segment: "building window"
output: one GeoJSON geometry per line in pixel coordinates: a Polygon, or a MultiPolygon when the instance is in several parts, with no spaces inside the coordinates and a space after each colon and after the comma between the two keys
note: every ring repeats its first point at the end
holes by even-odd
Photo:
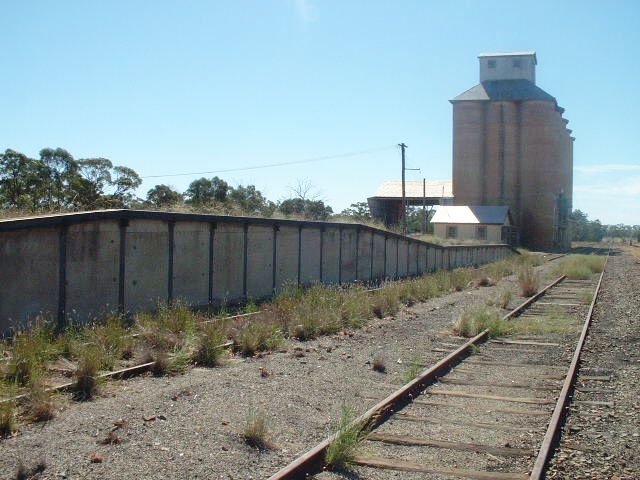
{"type": "Polygon", "coordinates": [[[485,226],[478,226],[476,230],[476,239],[481,240],[486,240],[487,238],[487,227],[485,226]]]}
{"type": "Polygon", "coordinates": [[[456,226],[447,226],[446,231],[446,237],[449,238],[457,238],[458,234],[458,227],[456,226]]]}
{"type": "Polygon", "coordinates": [[[513,62],[513,67],[516,68],[521,68],[521,60],[519,59],[514,59],[513,62]]]}
{"type": "Polygon", "coordinates": [[[496,60],[488,60],[488,68],[493,69],[497,68],[496,67],[496,60]]]}

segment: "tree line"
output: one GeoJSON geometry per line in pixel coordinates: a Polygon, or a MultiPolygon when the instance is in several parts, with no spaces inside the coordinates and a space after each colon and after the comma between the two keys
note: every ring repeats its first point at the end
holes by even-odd
{"type": "MultiPolygon", "coordinates": [[[[286,216],[293,216],[323,221],[334,215],[333,209],[323,201],[309,194],[310,184],[298,184],[290,198],[275,202],[268,199],[253,185],[232,186],[219,177],[207,178],[203,177],[193,181],[183,193],[165,184],[156,185],[148,191],[145,198],[139,198],[135,193],[142,183],[142,179],[134,169],[124,166],[115,166],[106,158],[89,158],[75,159],[67,150],[60,148],[44,148],[39,153],[39,158],[31,158],[22,153],[9,149],[0,154],[0,208],[33,212],[75,211],[112,208],[147,208],[166,209],[185,208],[204,212],[243,215],[272,216],[277,213],[286,216]]],[[[340,215],[353,217],[360,221],[371,219],[366,202],[360,202],[343,211],[340,215]]]]}
{"type": "Polygon", "coordinates": [[[604,225],[598,220],[589,220],[588,215],[580,210],[574,210],[570,216],[570,224],[572,239],[575,241],[590,241],[597,242],[606,237],[612,238],[631,239],[635,239],[640,242],[640,225],[633,225],[635,226],[621,224],[613,225],[604,225]]]}

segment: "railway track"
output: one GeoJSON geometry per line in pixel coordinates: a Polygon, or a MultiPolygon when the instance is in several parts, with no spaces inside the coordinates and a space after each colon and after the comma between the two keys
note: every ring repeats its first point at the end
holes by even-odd
{"type": "MultiPolygon", "coordinates": [[[[417,378],[378,403],[354,421],[354,425],[364,425],[367,432],[361,454],[352,460],[356,478],[395,479],[452,478],[520,480],[542,478],[558,437],[565,412],[573,391],[578,363],[604,273],[597,282],[570,280],[560,277],[503,318],[538,326],[540,335],[490,339],[488,330],[465,342],[459,340],[459,346],[442,360],[426,370],[417,378]],[[556,331],[559,321],[569,322],[581,328],[578,341],[556,331]],[[590,306],[583,302],[587,295],[591,296],[590,306]]],[[[308,478],[325,470],[324,455],[333,438],[329,438],[301,456],[269,479],[284,480],[308,478]]]]}

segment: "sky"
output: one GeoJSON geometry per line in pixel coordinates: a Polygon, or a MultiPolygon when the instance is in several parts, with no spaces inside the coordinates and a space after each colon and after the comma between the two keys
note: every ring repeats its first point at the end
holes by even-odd
{"type": "Polygon", "coordinates": [[[400,178],[399,142],[407,143],[407,166],[421,170],[408,172],[408,179],[446,180],[451,178],[452,108],[448,100],[478,83],[478,53],[489,51],[536,50],[538,59],[537,84],[559,100],[574,136],[574,207],[605,223],[640,224],[640,152],[638,112],[640,108],[640,1],[413,1],[349,0],[67,1],[3,0],[0,4],[0,93],[0,149],[12,148],[36,158],[41,147],[63,147],[77,158],[104,157],[135,169],[144,179],[139,196],[161,182],[182,191],[201,174],[156,177],[186,173],[214,172],[232,184],[253,184],[272,200],[286,199],[299,181],[312,182],[315,194],[338,211],[373,195],[381,181],[400,178]],[[239,168],[321,158],[317,161],[243,171],[239,168]]]}

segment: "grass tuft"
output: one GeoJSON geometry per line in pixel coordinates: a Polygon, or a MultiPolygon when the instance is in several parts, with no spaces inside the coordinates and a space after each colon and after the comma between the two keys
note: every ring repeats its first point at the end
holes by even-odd
{"type": "Polygon", "coordinates": [[[507,288],[503,288],[496,296],[487,300],[487,305],[492,306],[503,309],[507,309],[509,304],[511,301],[513,295],[511,290],[507,288]]]}
{"type": "Polygon", "coordinates": [[[263,450],[270,448],[269,433],[269,423],[266,415],[263,411],[256,409],[251,409],[247,415],[245,423],[245,427],[242,435],[245,442],[251,447],[263,450]]]}
{"type": "Polygon", "coordinates": [[[353,408],[343,406],[341,416],[333,425],[333,439],[328,446],[325,457],[325,461],[328,467],[333,470],[344,470],[357,454],[361,446],[362,442],[368,433],[368,431],[362,423],[354,423],[355,417],[355,412],[353,408]]]}
{"type": "Polygon", "coordinates": [[[53,333],[51,327],[46,324],[37,324],[29,328],[15,333],[12,340],[11,357],[7,365],[7,369],[5,375],[6,379],[21,386],[27,386],[30,380],[41,374],[44,364],[55,355],[55,349],[53,339],[53,333]]]}
{"type": "Polygon", "coordinates": [[[244,356],[253,356],[256,352],[274,350],[282,344],[285,338],[279,326],[265,319],[260,318],[253,321],[249,321],[230,333],[234,342],[234,350],[239,352],[244,356]]]}
{"type": "Polygon", "coordinates": [[[53,401],[51,393],[46,390],[46,386],[42,378],[38,377],[31,380],[29,387],[29,395],[28,399],[29,403],[29,414],[34,422],[38,422],[49,421],[55,417],[55,405],[53,401]]]}
{"type": "Polygon", "coordinates": [[[205,325],[201,328],[197,343],[197,348],[192,359],[199,365],[209,367],[219,366],[226,351],[224,345],[226,341],[226,336],[223,329],[218,325],[214,323],[210,323],[205,325]]]}
{"type": "Polygon", "coordinates": [[[460,336],[470,338],[475,336],[483,331],[488,329],[490,338],[509,334],[513,329],[512,324],[502,319],[497,311],[482,307],[474,310],[465,310],[454,326],[453,333],[460,336]]]}
{"type": "Polygon", "coordinates": [[[75,374],[76,382],[75,399],[83,401],[90,400],[94,398],[98,391],[98,372],[103,361],[102,358],[103,353],[102,349],[94,345],[87,345],[79,359],[79,364],[75,374]]]}
{"type": "Polygon", "coordinates": [[[539,277],[532,266],[528,265],[524,265],[520,270],[518,274],[518,282],[520,289],[521,295],[524,297],[530,297],[534,295],[538,292],[539,286],[539,277]]]}
{"type": "MultiPolygon", "coordinates": [[[[16,405],[14,400],[7,400],[0,403],[0,438],[6,438],[11,436],[16,429],[16,405]]],[[[13,395],[10,391],[7,397],[11,398],[13,395]]]]}
{"type": "Polygon", "coordinates": [[[406,384],[414,380],[421,372],[423,368],[421,364],[419,354],[414,354],[411,361],[408,366],[403,375],[403,384],[406,384]]]}

